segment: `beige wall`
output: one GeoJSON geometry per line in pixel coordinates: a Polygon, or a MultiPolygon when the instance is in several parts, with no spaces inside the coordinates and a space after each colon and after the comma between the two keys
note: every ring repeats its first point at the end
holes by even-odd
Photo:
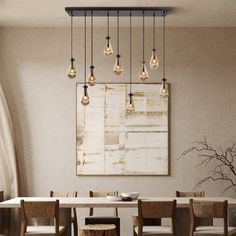
{"type": "MultiPolygon", "coordinates": [[[[203,135],[207,137],[210,143],[216,146],[225,146],[236,140],[236,127],[235,123],[236,111],[236,66],[235,62],[236,54],[236,28],[167,28],[167,77],[171,85],[170,112],[170,147],[171,175],[167,177],[82,177],[76,176],[76,153],[75,142],[76,102],[75,83],[83,81],[83,36],[82,31],[76,34],[80,47],[76,46],[76,58],[80,65],[78,71],[79,77],[75,80],[69,80],[66,75],[69,62],[69,28],[0,28],[0,79],[8,101],[13,121],[15,131],[17,152],[20,165],[22,187],[26,195],[48,196],[50,189],[62,191],[78,190],[80,196],[87,196],[90,189],[101,190],[137,191],[143,196],[151,195],[162,196],[173,196],[176,189],[185,190],[190,190],[200,178],[206,174],[206,169],[200,169],[194,168],[197,162],[192,159],[176,160],[180,153],[191,145],[193,141],[202,139],[203,135]]],[[[102,50],[104,44],[105,28],[98,28],[95,33],[95,62],[97,79],[102,82],[121,81],[128,81],[128,70],[119,78],[115,78],[112,73],[114,59],[108,60],[103,57],[102,50]]],[[[136,29],[134,47],[134,72],[139,70],[141,47],[140,30],[136,29]]],[[[121,52],[127,68],[128,62],[128,44],[128,28],[122,29],[121,52]]],[[[126,236],[131,232],[130,217],[131,210],[123,210],[119,211],[122,217],[122,231],[126,236]]],[[[223,188],[222,183],[210,183],[201,187],[209,195],[220,195],[223,188]]],[[[159,82],[161,78],[161,70],[157,73],[150,73],[150,82],[159,82]]],[[[151,47],[151,35],[148,39],[147,54],[150,54],[151,47]]],[[[87,214],[87,210],[80,210],[80,218],[87,214]]],[[[235,191],[230,191],[227,195],[236,196],[235,191]]],[[[162,53],[162,48],[159,43],[158,50],[162,53]]],[[[115,50],[115,38],[112,44],[115,50]]],[[[136,75],[134,81],[139,82],[136,75]]],[[[112,28],[113,37],[116,33],[112,28]]]]}

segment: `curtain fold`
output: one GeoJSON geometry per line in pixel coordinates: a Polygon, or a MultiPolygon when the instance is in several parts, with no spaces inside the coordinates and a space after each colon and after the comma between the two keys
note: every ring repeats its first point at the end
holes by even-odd
{"type": "MultiPolygon", "coordinates": [[[[4,199],[12,198],[18,196],[19,190],[18,182],[17,167],[15,147],[14,141],[13,128],[9,111],[2,87],[0,84],[0,190],[4,191],[4,199]]],[[[4,235],[9,234],[8,230],[6,230],[4,235]]],[[[11,219],[11,225],[13,220],[15,219],[11,219]]]]}

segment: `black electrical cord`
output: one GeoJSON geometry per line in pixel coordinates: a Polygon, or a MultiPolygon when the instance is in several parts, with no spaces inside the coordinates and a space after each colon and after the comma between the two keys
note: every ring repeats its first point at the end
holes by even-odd
{"type": "Polygon", "coordinates": [[[84,14],[84,85],[86,85],[86,39],[87,41],[86,36],[86,11],[84,14]]]}
{"type": "Polygon", "coordinates": [[[165,79],[165,62],[166,64],[165,59],[165,12],[163,15],[163,79],[165,79]]]}
{"type": "Polygon", "coordinates": [[[145,51],[144,53],[145,38],[144,26],[145,22],[145,18],[144,14],[145,15],[143,10],[143,65],[145,63],[144,58],[145,56],[144,55],[145,51]]]}
{"type": "Polygon", "coordinates": [[[155,40],[156,42],[155,36],[156,32],[155,31],[155,10],[153,13],[153,49],[155,49],[155,40]]]}
{"type": "Polygon", "coordinates": [[[109,32],[109,10],[107,13],[107,36],[110,37],[109,32]]]}
{"type": "Polygon", "coordinates": [[[130,94],[132,94],[132,87],[131,89],[132,83],[131,84],[132,77],[132,19],[131,21],[132,17],[131,12],[130,13],[130,94]]]}
{"type": "Polygon", "coordinates": [[[73,57],[73,15],[71,11],[71,60],[73,57]]]}
{"type": "Polygon", "coordinates": [[[93,11],[91,11],[91,66],[93,66],[93,11]]]}
{"type": "Polygon", "coordinates": [[[117,57],[119,54],[119,11],[117,11],[117,57]]]}

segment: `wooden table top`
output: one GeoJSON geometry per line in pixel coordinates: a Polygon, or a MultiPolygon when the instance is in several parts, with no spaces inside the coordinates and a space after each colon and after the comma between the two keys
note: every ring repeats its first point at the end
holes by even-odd
{"type": "MultiPolygon", "coordinates": [[[[101,197],[59,197],[51,198],[53,197],[17,197],[0,203],[0,208],[20,208],[20,200],[23,199],[26,201],[52,201],[58,198],[60,203],[60,208],[70,208],[74,207],[79,208],[87,208],[91,207],[106,208],[114,207],[121,208],[137,208],[137,200],[129,201],[111,201],[105,198],[101,197]]],[[[174,198],[168,197],[140,197],[139,199],[145,200],[166,201],[170,201],[176,199],[177,201],[177,208],[185,208],[189,207],[189,197],[177,197],[179,198],[173,197],[174,198]]],[[[236,207],[236,199],[224,197],[203,197],[199,198],[191,198],[196,200],[213,201],[221,201],[228,200],[229,207],[236,207]]]]}

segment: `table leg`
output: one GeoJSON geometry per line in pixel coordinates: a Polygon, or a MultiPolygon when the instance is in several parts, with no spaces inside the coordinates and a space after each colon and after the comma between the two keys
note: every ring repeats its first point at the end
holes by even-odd
{"type": "Polygon", "coordinates": [[[188,208],[177,208],[176,211],[176,236],[188,236],[189,234],[189,227],[190,223],[189,210],[188,208]]]}
{"type": "Polygon", "coordinates": [[[61,208],[60,211],[60,225],[64,225],[66,226],[67,234],[65,235],[70,236],[71,236],[71,208],[61,208]]]}

